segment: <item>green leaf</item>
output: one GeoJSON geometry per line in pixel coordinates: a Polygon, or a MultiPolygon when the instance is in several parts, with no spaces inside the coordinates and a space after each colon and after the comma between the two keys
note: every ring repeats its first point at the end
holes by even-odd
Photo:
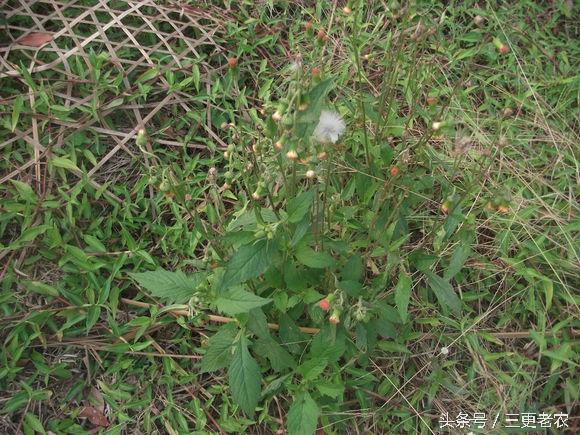
{"type": "Polygon", "coordinates": [[[140,76],[137,78],[136,83],[142,83],[150,80],[157,76],[159,74],[159,70],[157,68],[153,68],[146,71],[140,76]]]}
{"type": "Polygon", "coordinates": [[[223,278],[222,287],[226,289],[240,283],[256,277],[261,274],[270,266],[274,249],[274,244],[264,239],[252,244],[243,246],[232,256],[226,267],[226,271],[223,278]]]}
{"type": "Polygon", "coordinates": [[[271,337],[269,330],[266,316],[261,308],[255,308],[249,311],[248,318],[246,325],[249,330],[259,338],[267,339],[271,337]]]}
{"type": "Polygon", "coordinates": [[[201,78],[200,74],[200,70],[198,65],[197,64],[193,64],[192,67],[192,76],[194,84],[195,87],[198,92],[200,88],[200,78],[201,78]]]}
{"type": "Polygon", "coordinates": [[[21,95],[19,95],[15,98],[12,109],[11,124],[10,123],[11,132],[14,132],[18,123],[21,111],[22,111],[23,105],[23,99],[21,95]]]}
{"type": "Polygon", "coordinates": [[[295,253],[297,260],[302,264],[312,268],[324,268],[332,266],[334,264],[334,260],[332,256],[325,252],[319,252],[315,251],[311,248],[306,245],[299,245],[295,253]]]}
{"type": "Polygon", "coordinates": [[[32,429],[36,432],[43,434],[47,433],[46,432],[42,424],[42,423],[37,416],[29,412],[27,412],[24,417],[25,423],[32,429]]]}
{"type": "Polygon", "coordinates": [[[315,358],[305,361],[301,366],[297,368],[297,372],[301,374],[305,380],[313,380],[317,378],[324,370],[327,366],[328,362],[326,358],[315,358]]]}
{"type": "Polygon", "coordinates": [[[445,310],[450,309],[456,316],[460,316],[462,307],[461,301],[455,292],[452,286],[449,282],[430,271],[425,271],[425,275],[427,276],[427,281],[429,285],[434,292],[440,304],[445,310]]]}
{"type": "Polygon", "coordinates": [[[307,108],[304,112],[300,112],[297,117],[294,132],[297,138],[306,138],[311,136],[318,122],[325,97],[330,90],[332,85],[332,79],[326,79],[317,84],[308,94],[307,97],[309,104],[307,108]]]}
{"type": "Polygon", "coordinates": [[[129,273],[129,275],[154,296],[166,299],[173,303],[179,303],[186,302],[195,292],[199,285],[205,277],[205,273],[198,273],[188,276],[180,271],[173,272],[162,269],[157,269],[159,270],[140,273],[129,273]]]}
{"type": "Polygon", "coordinates": [[[471,254],[471,250],[469,245],[465,242],[461,242],[454,251],[452,256],[450,262],[448,269],[444,272],[444,279],[449,280],[455,277],[460,271],[464,264],[471,254]]]}
{"type": "Polygon", "coordinates": [[[20,243],[24,243],[32,241],[38,236],[45,233],[49,229],[53,227],[46,225],[38,225],[27,229],[23,231],[19,238],[17,242],[20,243]]]}
{"type": "Polygon", "coordinates": [[[411,292],[411,280],[409,276],[402,270],[399,275],[399,279],[394,291],[395,301],[399,314],[403,322],[406,322],[408,312],[408,308],[411,292]]]}
{"type": "Polygon", "coordinates": [[[38,198],[36,194],[30,185],[26,183],[16,180],[11,180],[11,182],[15,187],[20,197],[26,201],[31,202],[36,202],[38,198]]]}
{"type": "Polygon", "coordinates": [[[59,291],[55,288],[49,285],[39,281],[24,281],[23,284],[27,290],[40,294],[47,296],[60,297],[59,291]]]}
{"type": "Polygon", "coordinates": [[[207,350],[201,361],[201,372],[203,373],[218,370],[229,366],[232,360],[232,346],[237,334],[237,326],[233,323],[228,323],[220,328],[220,330],[209,339],[207,350]]]}
{"type": "Polygon", "coordinates": [[[239,405],[246,414],[252,416],[257,405],[261,394],[261,374],[258,364],[250,354],[247,345],[247,340],[243,335],[235,348],[233,357],[228,372],[229,384],[234,401],[239,405]]]}
{"type": "Polygon", "coordinates": [[[291,355],[279,344],[272,338],[261,338],[254,343],[254,353],[265,356],[269,361],[274,371],[280,372],[287,368],[294,368],[296,364],[291,355]]]}
{"type": "Polygon", "coordinates": [[[306,391],[295,399],[288,413],[288,427],[287,427],[289,435],[307,435],[312,434],[316,431],[320,411],[316,403],[306,391]]]}
{"type": "Polygon", "coordinates": [[[53,157],[50,161],[54,166],[58,167],[75,171],[80,171],[80,170],[74,162],[67,158],[63,157],[53,157]]]}
{"type": "Polygon", "coordinates": [[[320,393],[326,396],[330,397],[334,399],[339,399],[343,394],[345,389],[344,384],[340,383],[335,384],[323,383],[318,383],[316,386],[320,393]]]}
{"type": "Polygon", "coordinates": [[[307,191],[301,193],[287,202],[286,210],[288,215],[288,221],[291,223],[296,223],[301,221],[308,211],[312,202],[313,198],[313,191],[307,191]]]}
{"type": "Polygon", "coordinates": [[[248,312],[253,309],[268,304],[272,299],[266,299],[244,290],[240,287],[236,287],[217,298],[215,302],[218,310],[228,315],[235,315],[248,312]]]}

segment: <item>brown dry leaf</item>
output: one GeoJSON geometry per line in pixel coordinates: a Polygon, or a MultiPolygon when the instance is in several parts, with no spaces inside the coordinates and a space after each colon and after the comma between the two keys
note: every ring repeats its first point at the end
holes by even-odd
{"type": "Polygon", "coordinates": [[[16,41],[18,44],[33,47],[39,47],[51,41],[52,41],[52,34],[44,32],[32,32],[23,36],[16,41]]]}
{"type": "Polygon", "coordinates": [[[85,406],[81,412],[80,411],[79,417],[83,417],[88,418],[91,423],[96,426],[104,427],[108,427],[109,423],[105,415],[100,411],[96,408],[91,406],[85,406]]]}

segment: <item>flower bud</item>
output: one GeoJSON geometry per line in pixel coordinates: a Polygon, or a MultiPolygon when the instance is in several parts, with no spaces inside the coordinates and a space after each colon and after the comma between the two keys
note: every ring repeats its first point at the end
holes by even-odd
{"type": "Polygon", "coordinates": [[[396,166],[391,166],[390,170],[390,174],[392,177],[396,177],[397,176],[399,172],[399,168],[396,166]]]}
{"type": "Polygon", "coordinates": [[[342,11],[345,16],[348,16],[352,11],[350,7],[346,6],[345,6],[342,11]]]}
{"type": "Polygon", "coordinates": [[[298,154],[297,153],[293,148],[286,153],[286,157],[291,160],[293,161],[297,159],[298,158],[298,154]]]}
{"type": "Polygon", "coordinates": [[[285,135],[283,135],[275,142],[274,146],[277,150],[281,151],[283,148],[285,144],[286,139],[285,135]]]}
{"type": "Polygon", "coordinates": [[[315,77],[319,77],[321,73],[321,68],[319,67],[314,67],[312,70],[312,76],[315,77]]]}
{"type": "Polygon", "coordinates": [[[304,23],[304,28],[307,32],[308,31],[312,30],[313,25],[311,21],[308,21],[304,23]]]}
{"type": "Polygon", "coordinates": [[[278,122],[282,119],[282,115],[279,111],[275,111],[272,115],[272,120],[276,122],[278,122]]]}
{"type": "Polygon", "coordinates": [[[499,52],[504,55],[508,53],[509,51],[509,47],[497,38],[494,37],[493,39],[493,43],[499,52]]]}
{"type": "Polygon", "coordinates": [[[502,204],[497,207],[497,211],[502,214],[505,214],[509,213],[509,206],[506,204],[502,204]]]}
{"type": "Polygon", "coordinates": [[[486,19],[483,17],[479,15],[476,15],[473,20],[474,24],[479,27],[480,26],[482,26],[485,22],[486,19]]]}
{"type": "Polygon", "coordinates": [[[318,42],[322,43],[327,41],[328,39],[328,37],[325,30],[324,29],[320,29],[318,32],[316,37],[318,42]]]}
{"type": "Polygon", "coordinates": [[[316,175],[315,171],[313,170],[308,170],[305,175],[307,179],[314,179],[316,175]]]}
{"type": "Polygon", "coordinates": [[[510,117],[515,112],[509,107],[507,107],[503,109],[502,114],[505,117],[510,117]]]}
{"type": "Polygon", "coordinates": [[[339,312],[335,310],[329,318],[330,319],[328,319],[331,324],[337,324],[341,321],[340,320],[339,312]]]}
{"type": "Polygon", "coordinates": [[[436,131],[438,131],[442,126],[443,128],[444,123],[442,122],[433,122],[432,125],[432,129],[436,131]]]}
{"type": "Polygon", "coordinates": [[[320,300],[318,305],[319,305],[320,308],[325,311],[329,311],[330,309],[330,302],[327,298],[323,298],[325,299],[320,300]]]}
{"type": "Polygon", "coordinates": [[[260,194],[257,189],[256,191],[253,192],[252,195],[251,195],[254,200],[257,201],[261,198],[260,194]]]}
{"type": "Polygon", "coordinates": [[[235,68],[236,67],[238,63],[238,59],[234,57],[232,57],[228,59],[228,64],[231,69],[235,68]]]}
{"type": "Polygon", "coordinates": [[[322,161],[326,160],[327,156],[327,153],[325,152],[321,152],[317,154],[317,159],[322,161]]]}
{"type": "Polygon", "coordinates": [[[451,206],[450,202],[449,201],[444,201],[440,207],[441,212],[445,214],[448,214],[449,210],[451,206]]]}
{"type": "Polygon", "coordinates": [[[437,99],[436,97],[427,97],[426,99],[426,103],[430,106],[432,106],[436,104],[438,100],[437,99]]]}
{"type": "Polygon", "coordinates": [[[145,129],[141,128],[142,129],[139,129],[137,134],[136,143],[139,147],[143,147],[146,145],[147,141],[147,137],[145,129]]]}

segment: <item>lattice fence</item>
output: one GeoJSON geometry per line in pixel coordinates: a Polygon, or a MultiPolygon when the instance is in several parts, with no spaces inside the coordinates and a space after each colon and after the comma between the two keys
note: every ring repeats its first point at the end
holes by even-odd
{"type": "MultiPolygon", "coordinates": [[[[178,84],[186,80],[194,83],[199,91],[209,93],[209,74],[222,74],[225,67],[212,68],[207,59],[213,55],[221,55],[224,50],[213,37],[223,22],[219,11],[210,11],[165,2],[161,5],[152,0],[135,1],[63,1],[55,0],[27,1],[6,1],[0,10],[4,15],[4,22],[0,29],[0,104],[12,105],[16,97],[1,90],[19,83],[30,111],[30,123],[17,125],[9,136],[1,136],[0,151],[6,147],[21,146],[30,151],[11,173],[0,174],[0,184],[28,172],[30,177],[40,183],[43,160],[65,144],[84,151],[90,166],[76,174],[79,178],[88,176],[89,181],[96,189],[120,172],[130,173],[136,169],[136,162],[154,164],[149,156],[135,145],[137,131],[144,127],[156,144],[163,146],[201,148],[225,146],[209,121],[211,110],[208,103],[197,100],[195,95],[180,91],[178,84]]],[[[149,142],[147,152],[153,153],[149,142]]]]}

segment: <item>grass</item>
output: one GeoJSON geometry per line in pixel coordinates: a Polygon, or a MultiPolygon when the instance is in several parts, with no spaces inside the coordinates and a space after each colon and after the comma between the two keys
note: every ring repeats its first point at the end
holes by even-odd
{"type": "MultiPolygon", "coordinates": [[[[0,303],[3,346],[0,355],[0,429],[3,433],[32,432],[181,433],[313,433],[432,433],[444,431],[440,419],[447,414],[455,426],[463,414],[485,413],[486,427],[474,423],[454,429],[466,433],[507,433],[514,413],[521,428],[528,413],[533,413],[540,431],[540,414],[549,414],[553,431],[578,428],[578,152],[578,31],[570,2],[500,4],[468,1],[447,4],[378,2],[328,3],[268,1],[257,7],[251,2],[195,5],[196,27],[169,41],[176,53],[188,53],[179,68],[161,51],[152,60],[158,66],[125,70],[111,60],[111,50],[98,40],[86,46],[87,58],[69,62],[70,72],[57,67],[30,75],[0,78],[0,150],[0,303]],[[322,109],[340,113],[347,130],[334,145],[310,140],[322,109]],[[135,132],[123,144],[111,132],[135,132]],[[185,37],[202,41],[191,54],[185,37]],[[149,115],[144,126],[136,117],[135,107],[149,115]],[[19,133],[35,130],[34,146],[19,133]],[[165,104],[171,96],[188,104],[165,104]],[[568,427],[556,425],[558,413],[568,427]]],[[[34,56],[44,63],[55,59],[50,50],[12,50],[7,61],[25,68],[34,56]]],[[[8,17],[5,24],[30,30],[34,20],[23,14],[8,17]]],[[[147,48],[157,43],[154,34],[134,33],[137,42],[147,48]]],[[[139,59],[140,53],[127,46],[118,50],[118,58],[139,59]]],[[[106,32],[111,41],[123,41],[127,34],[117,27],[106,32]]],[[[122,22],[135,29],[145,23],[136,13],[122,22]]],[[[169,35],[176,30],[165,20],[156,29],[169,35]]],[[[78,38],[88,37],[93,30],[79,25],[78,38]]],[[[30,11],[41,14],[49,5],[38,2],[30,11]]],[[[54,42],[71,48],[74,41],[63,37],[54,42]]],[[[111,2],[111,9],[126,10],[125,2],[111,2]]]]}

